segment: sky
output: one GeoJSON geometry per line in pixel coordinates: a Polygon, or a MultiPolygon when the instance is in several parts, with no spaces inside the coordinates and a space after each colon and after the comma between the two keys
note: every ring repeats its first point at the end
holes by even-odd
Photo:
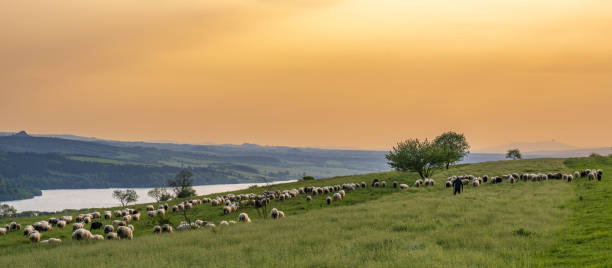
{"type": "Polygon", "coordinates": [[[580,147],[611,146],[612,131],[612,0],[432,0],[426,1],[394,0],[21,0],[0,1],[0,131],[27,131],[33,133],[71,134],[119,140],[167,140],[186,143],[254,143],[272,145],[374,149],[387,149],[400,140],[411,138],[430,138],[449,130],[465,133],[474,150],[519,141],[558,141],[580,147]]]}

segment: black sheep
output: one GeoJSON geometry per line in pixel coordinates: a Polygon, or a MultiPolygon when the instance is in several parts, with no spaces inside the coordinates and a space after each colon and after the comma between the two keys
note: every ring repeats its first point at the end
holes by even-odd
{"type": "Polygon", "coordinates": [[[104,225],[100,222],[92,222],[90,229],[90,231],[93,230],[97,230],[102,228],[103,226],[104,225]]]}

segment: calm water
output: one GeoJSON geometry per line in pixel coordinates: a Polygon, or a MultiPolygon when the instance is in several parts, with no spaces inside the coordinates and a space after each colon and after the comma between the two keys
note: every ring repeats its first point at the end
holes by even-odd
{"type": "MultiPolygon", "coordinates": [[[[31,199],[21,200],[17,201],[3,202],[13,206],[19,211],[45,211],[52,212],[67,209],[98,208],[120,206],[120,203],[112,197],[112,191],[119,188],[108,188],[104,189],[78,189],[56,190],[42,190],[42,195],[31,199]]],[[[225,184],[193,186],[198,195],[203,195],[215,193],[245,189],[252,185],[257,185],[259,186],[266,185],[266,183],[245,183],[241,184],[225,184]]],[[[138,203],[146,203],[155,201],[146,194],[151,188],[133,188],[139,195],[138,203]]],[[[292,182],[296,180],[273,182],[269,184],[292,182]]]]}

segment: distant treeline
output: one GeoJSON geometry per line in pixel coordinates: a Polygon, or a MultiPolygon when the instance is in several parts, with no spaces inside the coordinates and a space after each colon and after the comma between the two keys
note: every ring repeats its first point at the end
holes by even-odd
{"type": "MultiPolygon", "coordinates": [[[[65,155],[52,153],[48,154],[0,152],[0,177],[7,186],[0,194],[0,200],[11,200],[32,197],[32,194],[41,194],[37,189],[63,189],[129,187],[153,187],[166,185],[168,179],[173,178],[182,168],[171,166],[158,166],[134,164],[117,164],[81,161],[69,159],[65,155]]],[[[236,165],[228,165],[224,168],[217,167],[211,168],[201,167],[188,169],[193,173],[194,185],[228,183],[257,182],[264,181],[255,174],[251,176],[246,176],[242,173],[246,171],[256,172],[256,170],[236,165]],[[229,168],[239,169],[243,172],[238,172],[229,168]]]]}
{"type": "Polygon", "coordinates": [[[0,179],[0,201],[4,201],[33,198],[35,196],[39,196],[43,193],[40,190],[33,187],[20,187],[16,185],[11,183],[5,179],[0,179]]]}

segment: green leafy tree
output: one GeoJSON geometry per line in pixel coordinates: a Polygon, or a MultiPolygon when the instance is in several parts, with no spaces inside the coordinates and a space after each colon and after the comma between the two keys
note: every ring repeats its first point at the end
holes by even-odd
{"type": "Polygon", "coordinates": [[[416,172],[423,178],[429,178],[437,168],[445,164],[445,159],[444,150],[438,145],[426,139],[422,141],[418,139],[410,139],[398,143],[386,156],[389,165],[397,171],[411,171],[416,172]]]}
{"type": "Polygon", "coordinates": [[[441,147],[442,153],[446,159],[445,160],[445,164],[447,170],[450,165],[462,160],[466,156],[469,154],[470,147],[464,135],[451,131],[439,135],[434,141],[435,144],[441,147]]]}
{"type": "Polygon", "coordinates": [[[155,188],[150,190],[147,194],[151,197],[157,202],[164,202],[169,200],[173,197],[172,196],[167,190],[165,187],[157,187],[155,188]]]}
{"type": "Polygon", "coordinates": [[[128,189],[126,190],[114,190],[112,196],[120,202],[123,207],[125,207],[130,203],[132,203],[137,201],[139,197],[135,190],[128,189]]]}
{"type": "Polygon", "coordinates": [[[184,198],[196,195],[196,192],[192,186],[193,182],[191,178],[193,174],[187,170],[181,170],[175,177],[175,178],[168,181],[168,185],[173,188],[176,198],[184,198]]]}
{"type": "Polygon", "coordinates": [[[17,212],[15,208],[14,207],[7,204],[4,204],[0,205],[0,218],[2,218],[13,217],[17,215],[17,212]]]}
{"type": "Polygon", "coordinates": [[[312,176],[305,176],[301,179],[304,181],[314,180],[316,179],[312,176]]]}
{"type": "Polygon", "coordinates": [[[522,159],[522,156],[519,149],[511,149],[510,151],[509,149],[505,156],[507,158],[512,158],[514,160],[518,159],[522,159]]]}

